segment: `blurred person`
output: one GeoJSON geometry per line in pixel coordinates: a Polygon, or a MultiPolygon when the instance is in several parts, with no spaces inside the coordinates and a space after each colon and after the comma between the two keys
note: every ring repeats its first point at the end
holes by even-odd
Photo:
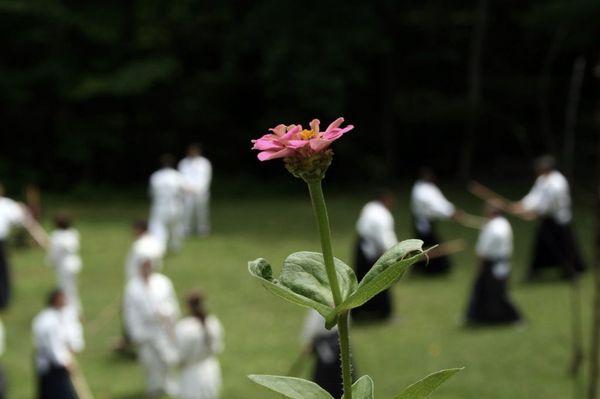
{"type": "MultiPolygon", "coordinates": [[[[144,220],[136,220],[132,226],[134,240],[131,246],[125,262],[125,287],[134,278],[139,277],[140,269],[144,262],[149,261],[152,265],[153,270],[157,272],[161,271],[165,252],[165,248],[164,243],[153,235],[148,230],[148,223],[144,220]]],[[[127,325],[123,319],[122,336],[114,345],[113,349],[126,356],[135,355],[135,351],[131,341],[131,335],[127,329],[127,325]]]]}
{"type": "Polygon", "coordinates": [[[4,196],[4,187],[0,182],[0,309],[6,308],[10,302],[11,294],[11,286],[10,268],[7,251],[7,239],[13,226],[22,225],[26,224],[27,213],[24,206],[11,199],[4,196]]]}
{"type": "Polygon", "coordinates": [[[223,335],[223,328],[217,317],[208,313],[205,308],[204,296],[198,292],[192,292],[186,297],[190,316],[184,318],[177,323],[175,329],[180,366],[180,391],[179,396],[183,399],[218,399],[221,389],[222,381],[220,365],[217,356],[224,350],[223,335]]]}
{"type": "Polygon", "coordinates": [[[312,381],[320,386],[335,398],[341,398],[343,394],[343,383],[341,373],[341,353],[339,343],[338,330],[337,326],[328,331],[325,327],[325,320],[315,309],[310,309],[306,316],[300,338],[304,349],[304,354],[313,355],[316,359],[312,376],[312,381]]]}
{"type": "Polygon", "coordinates": [[[510,223],[502,214],[501,210],[493,205],[487,204],[484,211],[486,220],[482,226],[476,246],[479,266],[478,274],[474,284],[466,315],[466,322],[471,325],[484,324],[491,324],[514,323],[521,321],[521,314],[508,297],[508,285],[511,266],[510,261],[513,251],[513,233],[510,223]]]}
{"type": "Polygon", "coordinates": [[[131,246],[125,262],[125,274],[126,282],[139,275],[139,269],[141,264],[147,259],[151,260],[155,271],[161,271],[166,249],[164,243],[149,231],[148,224],[145,220],[136,220],[133,224],[132,228],[134,237],[134,241],[131,246]]]}
{"type": "Polygon", "coordinates": [[[571,277],[584,271],[585,267],[572,227],[572,207],[569,183],[564,175],[557,170],[555,159],[551,156],[545,155],[535,160],[534,166],[536,181],[527,195],[519,201],[510,205],[512,212],[524,217],[529,220],[540,219],[536,234],[535,245],[527,278],[535,278],[542,269],[552,267],[560,267],[565,277],[571,277]]]}
{"type": "Polygon", "coordinates": [[[70,375],[74,367],[74,353],[83,349],[83,341],[80,326],[67,306],[67,298],[61,289],[55,289],[49,296],[46,308],[35,317],[32,324],[33,336],[35,351],[35,361],[38,383],[38,399],[69,399],[78,397],[73,386],[70,375]]]}
{"type": "MultiPolygon", "coordinates": [[[[424,247],[430,247],[442,243],[436,231],[436,222],[440,220],[456,220],[460,219],[461,214],[451,202],[447,200],[439,188],[436,183],[437,179],[435,174],[432,169],[424,167],[419,170],[419,178],[414,184],[411,193],[411,210],[413,223],[413,227],[416,237],[424,242],[424,247]]],[[[438,275],[447,273],[451,270],[451,265],[449,257],[445,255],[441,255],[426,261],[418,262],[413,268],[414,272],[419,272],[428,275],[438,275]]]]}
{"type": "Polygon", "coordinates": [[[77,278],[82,268],[82,261],[79,254],[80,246],[80,235],[77,229],[73,228],[71,216],[65,212],[61,212],[56,215],[54,219],[55,229],[50,235],[47,261],[53,267],[56,273],[58,287],[64,292],[68,304],[76,309],[79,314],[82,314],[82,309],[77,282],[77,278]]]}
{"type": "MultiPolygon", "coordinates": [[[[359,281],[363,278],[383,253],[398,243],[395,231],[395,223],[391,211],[395,204],[396,199],[394,193],[390,190],[385,189],[380,191],[376,198],[365,205],[362,209],[358,220],[356,224],[357,240],[355,247],[355,271],[359,281]]],[[[392,300],[389,290],[385,290],[375,296],[366,303],[352,311],[353,318],[357,320],[376,319],[388,319],[392,313],[392,300]]]]}
{"type": "Polygon", "coordinates": [[[178,169],[185,179],[187,190],[184,197],[184,231],[186,235],[196,234],[200,236],[207,236],[210,232],[209,208],[210,194],[210,188],[212,177],[212,167],[210,161],[202,155],[202,149],[200,144],[195,143],[190,145],[187,150],[187,156],[179,162],[178,169]]]}
{"type": "Polygon", "coordinates": [[[535,182],[528,194],[519,201],[513,202],[501,196],[484,186],[476,182],[471,183],[470,192],[494,204],[503,210],[528,221],[539,220],[527,278],[531,280],[537,278],[543,269],[554,268],[559,268],[565,278],[575,277],[586,269],[572,226],[572,207],[569,183],[563,174],[558,171],[554,157],[545,154],[534,161],[534,169],[536,176],[535,182]]]}
{"type": "Polygon", "coordinates": [[[183,201],[186,188],[185,180],[181,173],[174,168],[175,160],[173,156],[168,153],[160,157],[161,168],[150,176],[150,195],[152,200],[149,224],[149,229],[152,234],[164,242],[165,245],[169,250],[180,251],[183,237],[183,225],[182,221],[183,211],[183,201]]]}
{"type": "Polygon", "coordinates": [[[175,324],[180,314],[179,308],[172,282],[164,275],[154,272],[151,260],[144,261],[139,270],[139,275],[130,280],[127,284],[124,301],[124,312],[127,329],[138,349],[138,359],[144,371],[147,394],[149,398],[159,398],[165,394],[173,396],[177,394],[177,383],[173,376],[174,368],[178,361],[175,332],[175,324]]]}

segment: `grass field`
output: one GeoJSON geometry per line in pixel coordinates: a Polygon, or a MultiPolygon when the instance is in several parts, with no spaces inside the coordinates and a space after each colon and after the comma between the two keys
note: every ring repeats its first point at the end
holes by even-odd
{"type": "MultiPolygon", "coordinates": [[[[398,321],[390,324],[354,328],[352,338],[359,374],[370,374],[375,381],[377,398],[390,398],[403,387],[429,373],[442,368],[466,366],[465,370],[441,388],[433,397],[443,399],[555,399],[572,398],[573,384],[566,374],[570,352],[569,291],[564,282],[521,283],[533,233],[533,225],[514,220],[516,235],[512,294],[528,321],[527,327],[467,330],[458,324],[466,303],[474,273],[474,255],[472,249],[455,256],[453,273],[447,278],[431,280],[410,277],[393,288],[398,321]]],[[[305,196],[272,199],[262,198],[215,199],[213,209],[214,234],[208,239],[189,239],[181,253],[167,258],[164,272],[171,277],[180,296],[192,287],[201,287],[210,295],[209,305],[222,321],[226,330],[226,349],[221,358],[225,385],[222,397],[226,399],[270,398],[275,396],[249,382],[245,376],[250,373],[285,374],[299,352],[298,337],[305,311],[268,294],[247,272],[247,261],[262,256],[278,266],[287,254],[299,250],[319,250],[311,212],[305,196]]],[[[70,208],[77,217],[82,239],[84,267],[80,284],[85,313],[87,347],[80,360],[93,391],[98,399],[143,398],[143,385],[141,373],[135,361],[123,359],[110,352],[109,347],[120,331],[119,311],[110,311],[112,305],[116,309],[123,287],[123,263],[131,241],[129,225],[132,219],[146,214],[146,204],[141,198],[139,202],[96,203],[51,201],[46,216],[58,208],[70,208]]],[[[7,331],[7,350],[1,361],[8,375],[11,399],[32,398],[34,389],[30,325],[32,318],[41,309],[45,293],[53,286],[54,276],[44,262],[41,250],[14,250],[12,260],[16,289],[13,305],[2,317],[7,331]]],[[[365,196],[335,194],[329,200],[336,255],[349,263],[354,236],[353,226],[365,196]]],[[[577,229],[588,260],[591,252],[591,210],[580,208],[577,212],[577,229]]],[[[406,199],[408,193],[403,193],[395,216],[399,238],[410,238],[406,199]]],[[[440,231],[447,239],[463,237],[473,245],[477,232],[444,222],[440,231]]],[[[472,212],[479,212],[480,203],[464,194],[450,190],[449,197],[472,212]]],[[[583,281],[586,327],[590,319],[591,279],[588,274],[583,281]]]]}

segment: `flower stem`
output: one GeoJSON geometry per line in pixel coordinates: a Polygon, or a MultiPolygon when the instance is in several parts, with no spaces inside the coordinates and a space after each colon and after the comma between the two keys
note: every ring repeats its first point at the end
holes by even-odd
{"type": "Polygon", "coordinates": [[[342,298],[335,268],[331,239],[331,233],[328,214],[320,180],[312,180],[308,182],[311,199],[317,222],[321,243],[324,261],[328,278],[332,291],[335,306],[337,306],[342,302],[342,298]]]}
{"type": "MultiPolygon", "coordinates": [[[[323,256],[329,283],[331,288],[335,307],[342,303],[342,298],[339,284],[335,268],[331,239],[331,233],[328,215],[322,189],[321,180],[311,180],[307,182],[316,219],[320,237],[323,256]]],[[[338,327],[342,366],[342,371],[344,394],[344,399],[352,399],[352,381],[350,355],[349,332],[349,312],[343,312],[338,319],[338,327]]]]}

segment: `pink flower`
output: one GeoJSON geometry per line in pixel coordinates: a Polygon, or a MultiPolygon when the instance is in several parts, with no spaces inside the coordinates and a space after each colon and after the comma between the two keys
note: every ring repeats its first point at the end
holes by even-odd
{"type": "Polygon", "coordinates": [[[340,127],[344,120],[340,117],[330,124],[324,132],[319,131],[320,122],[317,118],[310,122],[310,130],[302,129],[302,125],[290,125],[288,126],[281,124],[269,130],[273,133],[267,134],[256,140],[252,140],[254,145],[253,149],[261,151],[258,155],[259,160],[264,161],[279,158],[284,158],[297,156],[304,157],[308,157],[316,153],[321,152],[328,148],[332,142],[343,136],[344,134],[353,129],[353,125],[349,125],[343,128],[340,127]]]}

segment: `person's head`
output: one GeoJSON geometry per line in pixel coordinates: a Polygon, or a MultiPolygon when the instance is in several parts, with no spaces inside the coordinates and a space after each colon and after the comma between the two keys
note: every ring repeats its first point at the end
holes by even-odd
{"type": "Polygon", "coordinates": [[[141,220],[135,220],[132,226],[133,231],[135,237],[139,237],[146,233],[148,229],[148,225],[146,220],[139,219],[141,220]]]}
{"type": "Polygon", "coordinates": [[[537,176],[545,175],[555,170],[556,166],[556,160],[553,156],[549,155],[544,155],[535,159],[534,164],[534,170],[537,176]]]}
{"type": "Polygon", "coordinates": [[[61,309],[65,307],[67,303],[66,297],[63,291],[62,290],[57,288],[57,289],[52,290],[49,294],[47,298],[47,306],[50,307],[57,309],[61,309]]]}
{"type": "Polygon", "coordinates": [[[57,229],[64,230],[68,229],[72,227],[72,218],[70,214],[68,212],[64,211],[59,211],[54,217],[54,224],[57,229]]]}
{"type": "Polygon", "coordinates": [[[436,175],[433,169],[429,167],[425,166],[423,166],[419,168],[418,175],[419,180],[425,181],[428,182],[432,182],[432,183],[436,181],[436,175]]]}
{"type": "Polygon", "coordinates": [[[140,276],[144,281],[148,281],[153,272],[153,267],[152,260],[150,259],[146,259],[142,261],[142,262],[139,269],[140,276]]]}
{"type": "Polygon", "coordinates": [[[166,168],[173,168],[175,165],[175,157],[171,154],[162,154],[159,159],[161,167],[166,168]]]}
{"type": "Polygon", "coordinates": [[[193,290],[186,295],[186,302],[189,310],[192,315],[202,320],[204,320],[206,316],[206,310],[204,304],[205,300],[205,296],[201,291],[197,290],[193,290]]]}
{"type": "Polygon", "coordinates": [[[200,143],[191,143],[187,148],[187,156],[193,157],[202,155],[202,147],[200,143]]]}
{"type": "Polygon", "coordinates": [[[383,204],[386,208],[390,209],[390,210],[394,208],[396,201],[396,195],[392,189],[388,188],[381,188],[377,190],[377,192],[376,199],[383,204]]]}

